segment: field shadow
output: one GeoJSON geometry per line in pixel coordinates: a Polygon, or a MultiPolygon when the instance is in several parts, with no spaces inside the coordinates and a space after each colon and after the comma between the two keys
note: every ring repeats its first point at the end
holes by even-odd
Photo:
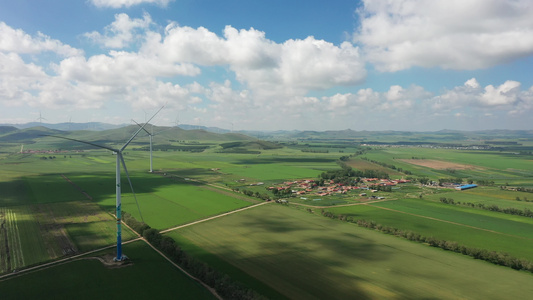
{"type": "MultiPolygon", "coordinates": [[[[115,204],[108,204],[110,198],[116,198],[116,182],[115,173],[90,171],[86,173],[82,172],[48,173],[0,182],[0,190],[3,194],[0,198],[0,206],[6,206],[77,201],[91,201],[99,205],[106,210],[114,208],[115,204]],[[28,184],[29,180],[36,184],[28,184]]],[[[157,173],[131,172],[130,177],[134,192],[138,196],[143,193],[154,193],[160,188],[167,186],[192,185],[200,186],[204,185],[202,182],[182,179],[157,173]]],[[[121,175],[122,197],[131,197],[131,189],[124,170],[121,175]]],[[[190,175],[207,174],[209,170],[191,169],[180,173],[180,177],[186,174],[190,175]]]]}
{"type": "Polygon", "coordinates": [[[264,164],[287,163],[331,163],[336,161],[336,159],[328,158],[322,158],[304,157],[298,158],[300,157],[267,157],[269,158],[261,157],[250,159],[243,159],[235,161],[234,164],[248,165],[259,164],[264,164]]]}
{"type": "Polygon", "coordinates": [[[299,220],[290,220],[278,219],[274,216],[261,216],[253,215],[232,226],[251,228],[247,235],[254,235],[263,236],[263,240],[255,237],[251,246],[244,240],[242,245],[238,240],[227,244],[223,243],[216,246],[216,256],[224,258],[243,271],[263,282],[273,282],[271,277],[279,277],[286,283],[282,285],[273,283],[271,287],[291,299],[370,299],[374,298],[368,292],[368,287],[374,287],[373,283],[358,274],[357,260],[367,265],[359,271],[366,272],[372,261],[389,260],[392,251],[385,247],[356,233],[339,232],[332,228],[324,227],[322,222],[311,229],[299,220]],[[246,251],[247,247],[254,249],[263,249],[266,251],[246,251]]]}

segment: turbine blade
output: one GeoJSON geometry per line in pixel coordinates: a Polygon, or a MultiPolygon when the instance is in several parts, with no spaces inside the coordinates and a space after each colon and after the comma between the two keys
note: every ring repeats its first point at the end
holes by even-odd
{"type": "Polygon", "coordinates": [[[62,139],[69,140],[73,141],[90,145],[100,148],[101,148],[113,151],[118,153],[119,150],[109,147],[92,143],[90,142],[65,137],[53,135],[48,135],[44,134],[40,136],[45,136],[58,138],[62,139]]]}
{"type": "Polygon", "coordinates": [[[164,107],[163,105],[150,119],[139,128],[125,144],[120,148],[120,152],[122,152],[128,145],[136,136],[140,131],[144,129],[144,125],[145,126],[161,111],[164,107]]]}
{"type": "Polygon", "coordinates": [[[139,204],[137,200],[136,195],[133,188],[129,175],[125,162],[121,153],[117,155],[119,155],[120,156],[121,162],[126,174],[130,187],[136,203],[141,219],[144,224],[144,220],[140,209],[139,204]]]}
{"type": "Polygon", "coordinates": [[[133,122],[135,123],[140,127],[149,135],[151,134],[145,129],[147,128],[145,128],[140,124],[136,122],[136,121],[132,119],[133,122]]]}

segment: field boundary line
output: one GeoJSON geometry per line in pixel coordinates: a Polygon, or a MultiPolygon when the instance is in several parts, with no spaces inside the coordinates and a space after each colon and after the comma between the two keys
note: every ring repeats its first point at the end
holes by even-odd
{"type": "Polygon", "coordinates": [[[516,238],[527,240],[533,240],[533,239],[504,233],[488,229],[478,227],[460,223],[455,222],[436,218],[407,212],[405,212],[389,208],[382,207],[371,205],[369,205],[373,203],[366,203],[364,204],[372,207],[390,211],[401,213],[409,215],[441,222],[447,223],[460,226],[488,232],[516,238]]]}
{"type": "Polygon", "coordinates": [[[63,174],[61,174],[62,177],[73,186],[81,193],[87,198],[90,200],[92,200],[94,199],[83,190],[83,189],[73,182],[67,177],[63,174]]]}
{"type": "Polygon", "coordinates": [[[248,206],[229,212],[203,219],[189,223],[181,225],[171,228],[160,231],[161,235],[162,234],[179,229],[197,224],[225,216],[229,215],[249,209],[253,208],[270,203],[274,203],[272,202],[262,202],[260,203],[248,206]]]}
{"type": "MultiPolygon", "coordinates": [[[[57,265],[70,262],[71,261],[86,255],[116,247],[116,245],[112,245],[93,250],[72,256],[68,257],[58,260],[46,263],[31,267],[20,270],[14,273],[10,273],[2,275],[0,275],[0,281],[7,279],[12,276],[15,277],[19,275],[26,275],[23,273],[30,273],[33,271],[38,271],[57,265]]],[[[131,240],[127,242],[132,242],[131,240]]],[[[139,240],[140,238],[135,239],[139,240]]]]}
{"type": "Polygon", "coordinates": [[[200,280],[189,273],[169,258],[162,252],[151,244],[143,237],[129,226],[129,225],[124,222],[122,224],[124,225],[132,231],[138,236],[138,238],[122,243],[123,244],[132,243],[130,242],[141,240],[145,242],[148,245],[160,255],[173,265],[173,266],[177,268],[187,276],[200,284],[216,297],[217,299],[222,300],[224,299],[219,295],[218,294],[214,288],[212,288],[200,280]]]}
{"type": "Polygon", "coordinates": [[[200,284],[215,296],[218,300],[223,300],[223,298],[219,295],[218,294],[214,288],[212,288],[200,280],[189,273],[177,264],[174,262],[158,249],[148,242],[148,241],[143,238],[140,239],[142,240],[154,250],[158,253],[175,267],[179,269],[181,271],[187,276],[200,284]]]}

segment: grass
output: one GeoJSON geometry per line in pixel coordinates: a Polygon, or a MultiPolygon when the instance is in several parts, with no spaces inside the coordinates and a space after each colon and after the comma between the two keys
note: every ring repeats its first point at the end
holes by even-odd
{"type": "Polygon", "coordinates": [[[3,300],[18,299],[151,299],[215,299],[210,293],[197,283],[187,277],[171,265],[143,242],[137,242],[123,246],[124,252],[134,261],[131,266],[113,269],[107,268],[100,262],[96,260],[78,260],[0,281],[0,288],[3,300]]]}
{"type": "Polygon", "coordinates": [[[503,214],[424,201],[425,200],[405,199],[394,201],[375,203],[370,205],[334,208],[328,209],[336,214],[342,214],[359,219],[371,220],[382,225],[411,231],[426,236],[432,236],[438,239],[454,241],[466,246],[508,253],[515,257],[527,259],[533,261],[533,256],[529,250],[533,245],[533,240],[530,234],[530,229],[533,224],[533,220],[522,217],[511,216],[503,214]]]}
{"type": "Polygon", "coordinates": [[[496,266],[464,256],[446,252],[348,224],[273,204],[264,206],[226,217],[184,228],[168,235],[183,237],[219,259],[227,262],[274,289],[289,299],[406,298],[523,298],[533,292],[529,286],[531,275],[496,266]]]}

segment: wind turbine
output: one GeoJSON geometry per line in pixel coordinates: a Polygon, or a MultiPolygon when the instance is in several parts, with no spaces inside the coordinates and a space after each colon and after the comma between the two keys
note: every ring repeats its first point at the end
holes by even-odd
{"type": "MultiPolygon", "coordinates": [[[[114,261],[122,261],[128,258],[122,254],[121,223],[121,170],[120,166],[122,165],[124,169],[138,208],[141,219],[144,222],[133,188],[125,162],[123,158],[123,152],[129,144],[137,135],[144,127],[147,123],[143,124],[121,148],[117,149],[84,141],[60,136],[48,135],[49,136],[83,143],[97,147],[109,150],[113,152],[117,155],[116,162],[116,213],[117,235],[117,255],[114,259],[114,261]]],[[[158,114],[163,108],[162,106],[150,119],[148,122],[158,114]]]]}
{"type": "Polygon", "coordinates": [[[179,127],[179,114],[178,114],[174,123],[175,125],[175,127],[179,127]]]}
{"type": "Polygon", "coordinates": [[[152,124],[151,131],[152,132],[147,131],[143,126],[147,124],[147,123],[141,126],[142,125],[138,123],[134,120],[131,120],[134,122],[139,126],[149,135],[150,145],[150,168],[149,172],[152,173],[153,173],[153,165],[152,146],[153,136],[167,130],[171,129],[172,128],[168,128],[160,131],[156,133],[153,132],[153,126],[152,124]]]}
{"type": "Polygon", "coordinates": [[[48,120],[44,118],[43,118],[40,111],[39,112],[39,117],[35,120],[39,120],[40,124],[42,124],[42,120],[48,120]]]}

